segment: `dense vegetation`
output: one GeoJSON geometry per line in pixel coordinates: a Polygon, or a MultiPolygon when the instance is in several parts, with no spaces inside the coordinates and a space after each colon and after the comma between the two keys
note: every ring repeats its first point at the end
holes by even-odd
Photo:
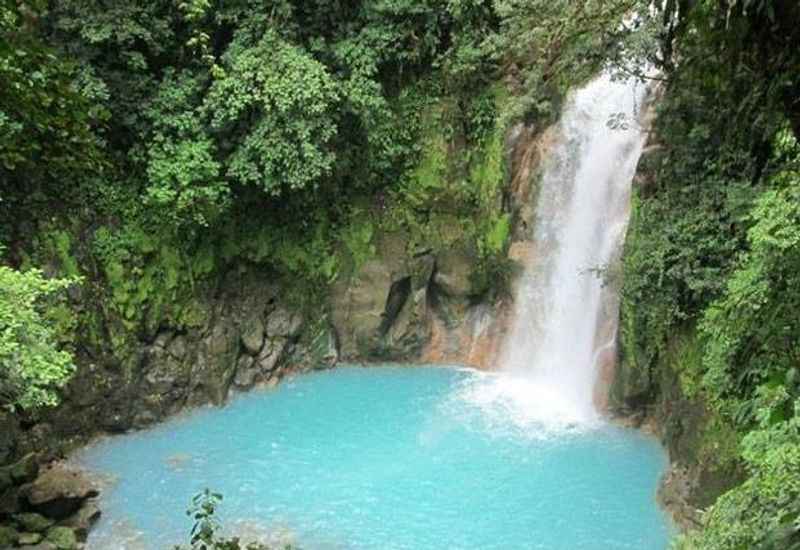
{"type": "Polygon", "coordinates": [[[800,352],[799,344],[800,270],[800,7],[792,0],[665,0],[651,4],[640,0],[351,0],[196,0],[28,1],[2,0],[0,7],[0,323],[0,407],[29,411],[57,402],[57,390],[81,362],[79,351],[98,346],[119,354],[163,325],[190,326],[203,316],[195,301],[200,289],[241,263],[267,267],[304,306],[317,303],[321,291],[344,271],[375,253],[375,234],[398,227],[412,235],[409,246],[447,246],[438,229],[455,223],[483,271],[474,293],[489,293],[507,248],[511,221],[502,204],[504,133],[517,120],[542,127],[553,120],[566,91],[611,60],[621,72],[637,72],[642,56],[659,69],[660,96],[655,131],[659,148],[646,156],[647,181],[638,188],[625,256],[623,299],[625,361],[644,371],[675,369],[685,394],[706,404],[714,419],[707,460],[743,468],[746,480],[719,499],[706,515],[705,528],[679,543],[693,549],[784,548],[796,543],[800,526],[800,352]],[[721,433],[736,440],[717,445],[721,433]]]}
{"type": "Polygon", "coordinates": [[[759,1],[753,2],[674,2],[667,30],[661,37],[671,58],[662,60],[664,82],[654,130],[658,147],[645,158],[646,181],[637,189],[633,218],[626,247],[623,290],[625,360],[646,371],[675,370],[684,394],[705,404],[711,415],[698,452],[709,468],[739,469],[747,481],[723,495],[704,517],[705,529],[681,542],[687,548],[739,549],[750,548],[789,548],[800,543],[800,455],[798,361],[800,346],[797,308],[800,303],[800,214],[798,196],[800,189],[800,50],[800,9],[796,2],[759,1]]]}

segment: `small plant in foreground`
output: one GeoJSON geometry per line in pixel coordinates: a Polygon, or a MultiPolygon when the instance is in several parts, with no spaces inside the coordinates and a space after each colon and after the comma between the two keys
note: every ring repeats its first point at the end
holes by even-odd
{"type": "MultiPolygon", "coordinates": [[[[219,533],[223,527],[216,516],[217,509],[223,498],[221,494],[206,488],[192,498],[191,504],[186,513],[194,519],[194,524],[190,533],[190,543],[189,547],[176,546],[174,550],[278,550],[274,547],[258,542],[254,542],[244,545],[238,537],[224,538],[219,533]]],[[[279,547],[283,550],[300,550],[289,544],[285,544],[279,547]]]]}

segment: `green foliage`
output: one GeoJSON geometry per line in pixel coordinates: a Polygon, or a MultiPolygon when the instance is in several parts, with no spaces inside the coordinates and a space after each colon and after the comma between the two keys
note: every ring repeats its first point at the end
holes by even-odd
{"type": "Polygon", "coordinates": [[[586,0],[577,2],[572,0],[496,0],[495,8],[500,20],[500,31],[489,38],[486,45],[494,58],[507,67],[514,79],[515,97],[503,114],[505,120],[523,119],[550,122],[557,117],[562,99],[571,87],[594,76],[608,60],[616,57],[621,47],[622,32],[619,23],[635,8],[636,0],[586,0]]]}
{"type": "Polygon", "coordinates": [[[510,218],[509,214],[501,214],[491,222],[489,230],[483,242],[482,252],[486,255],[498,255],[505,250],[505,246],[508,241],[511,227],[510,218]]]}
{"type": "Polygon", "coordinates": [[[186,71],[178,74],[168,70],[155,96],[150,102],[146,111],[151,127],[148,143],[146,175],[148,182],[146,190],[146,200],[157,212],[167,214],[168,227],[179,227],[185,223],[206,226],[228,207],[230,190],[222,175],[222,164],[217,158],[217,144],[206,134],[198,104],[203,88],[203,80],[186,71]]]}
{"type": "Polygon", "coordinates": [[[54,255],[58,260],[60,264],[62,272],[68,277],[74,279],[80,276],[81,272],[76,259],[72,254],[72,239],[70,233],[64,230],[54,230],[51,232],[46,232],[45,236],[50,238],[50,245],[53,249],[54,255]]]}
{"type": "Polygon", "coordinates": [[[249,45],[245,39],[234,40],[223,57],[224,75],[212,84],[203,109],[209,114],[212,129],[217,132],[246,123],[250,130],[236,139],[227,158],[227,176],[245,184],[256,185],[269,194],[278,195],[285,190],[298,190],[317,185],[332,168],[335,156],[328,146],[337,129],[334,113],[339,96],[335,82],[324,66],[302,50],[286,42],[276,32],[268,31],[255,45],[249,45]]]}
{"type": "Polygon", "coordinates": [[[37,16],[30,5],[23,6],[12,0],[4,0],[0,5],[0,81],[4,82],[0,90],[0,176],[4,187],[11,183],[5,179],[24,170],[30,171],[43,169],[46,175],[53,177],[84,168],[96,160],[95,142],[91,127],[90,104],[72,85],[73,67],[59,58],[30,31],[37,16]]]}
{"type": "MultiPolygon", "coordinates": [[[[797,336],[800,330],[796,313],[800,303],[800,205],[800,173],[780,174],[780,188],[766,191],[759,197],[751,216],[754,223],[748,232],[749,249],[739,260],[737,269],[730,276],[724,294],[706,310],[702,326],[707,339],[704,385],[720,405],[724,404],[736,419],[745,424],[753,419],[757,391],[763,386],[784,385],[787,374],[797,368],[800,360],[800,341],[797,336]]],[[[791,410],[786,410],[780,416],[791,415],[791,410]]]]}
{"type": "Polygon", "coordinates": [[[94,236],[93,250],[104,275],[110,295],[107,306],[133,332],[140,327],[150,331],[156,329],[166,318],[178,326],[190,324],[189,320],[194,318],[193,305],[190,298],[195,277],[207,274],[212,268],[200,253],[196,262],[190,263],[185,256],[184,244],[151,236],[134,225],[119,228],[99,227],[94,236]]]}
{"type": "MultiPolygon", "coordinates": [[[[800,544],[798,466],[800,438],[798,431],[798,327],[796,314],[800,292],[800,212],[798,208],[799,110],[796,101],[786,99],[800,79],[800,53],[790,45],[800,37],[797,26],[788,22],[799,15],[797,3],[779,0],[759,2],[665,2],[661,12],[651,12],[644,27],[663,45],[658,53],[647,56],[663,69],[664,86],[654,129],[660,146],[648,154],[641,169],[645,177],[635,195],[625,255],[623,297],[623,344],[627,361],[648,373],[670,365],[678,372],[683,392],[706,404],[719,427],[702,434],[709,455],[731,455],[746,467],[747,481],[722,496],[705,514],[703,528],[682,538],[677,547],[706,550],[795,548],[800,544]],[[685,326],[698,327],[687,339],[682,336],[685,326]],[[727,446],[740,440],[735,454],[727,446]],[[713,441],[721,443],[717,452],[710,448],[713,441]]],[[[641,52],[648,39],[642,39],[631,46],[641,52]]]]}
{"type": "Polygon", "coordinates": [[[375,225],[366,212],[356,209],[352,212],[352,221],[342,231],[342,238],[353,262],[355,270],[358,270],[364,263],[375,255],[376,249],[373,240],[375,233],[375,225]]]}
{"type": "Polygon", "coordinates": [[[177,226],[185,217],[200,225],[208,225],[208,220],[214,217],[217,209],[223,210],[228,189],[218,181],[220,165],[213,157],[213,143],[207,140],[175,142],[155,139],[152,145],[147,174],[151,184],[147,192],[147,199],[162,211],[171,213],[177,226]]]}
{"type": "Polygon", "coordinates": [[[47,279],[38,268],[22,272],[0,265],[0,406],[13,410],[18,409],[33,410],[58,403],[57,389],[64,385],[74,370],[73,356],[59,345],[57,332],[48,318],[46,311],[59,292],[78,282],[75,278],[47,279]]]}
{"type": "Polygon", "coordinates": [[[800,540],[800,507],[797,502],[800,491],[800,407],[800,402],[795,402],[793,418],[776,423],[765,422],[757,429],[747,434],[742,443],[742,456],[748,469],[749,477],[744,483],[721,497],[704,517],[704,529],[682,539],[675,545],[679,548],[689,550],[701,549],[732,550],[755,548],[766,550],[795,548],[800,540]]]}
{"type": "Polygon", "coordinates": [[[501,88],[489,87],[475,96],[474,109],[461,109],[454,97],[443,97],[438,102],[427,105],[420,119],[422,153],[417,164],[402,181],[392,198],[390,217],[384,224],[390,228],[401,227],[411,235],[411,249],[431,247],[435,250],[458,245],[474,250],[477,267],[474,284],[475,294],[482,294],[510,279],[511,272],[505,257],[510,238],[511,220],[502,203],[502,194],[507,180],[504,148],[504,128],[498,124],[498,115],[507,99],[501,88]]]}

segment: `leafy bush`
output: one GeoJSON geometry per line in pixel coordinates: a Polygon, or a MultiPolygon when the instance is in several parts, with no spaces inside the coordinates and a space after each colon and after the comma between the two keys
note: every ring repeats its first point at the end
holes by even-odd
{"type": "Polygon", "coordinates": [[[0,265],[0,406],[13,410],[18,409],[33,410],[58,403],[57,389],[65,384],[75,369],[71,353],[59,347],[58,336],[46,316],[45,310],[54,297],[61,291],[80,281],[76,278],[66,279],[47,279],[38,268],[22,272],[0,265]]]}

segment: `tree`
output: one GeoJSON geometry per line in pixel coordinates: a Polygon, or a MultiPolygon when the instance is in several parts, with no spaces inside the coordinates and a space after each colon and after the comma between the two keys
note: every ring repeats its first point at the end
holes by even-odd
{"type": "Polygon", "coordinates": [[[33,269],[23,272],[4,266],[0,266],[0,406],[13,410],[19,409],[32,410],[46,406],[52,406],[58,403],[57,389],[65,384],[75,369],[72,356],[69,352],[59,348],[52,323],[47,320],[44,313],[48,298],[76,283],[76,279],[47,279],[39,269],[33,269]]]}
{"type": "Polygon", "coordinates": [[[90,103],[74,88],[74,68],[58,56],[38,39],[35,28],[35,15],[24,10],[15,1],[3,0],[0,4],[0,117],[0,184],[6,193],[12,190],[12,185],[20,183],[19,171],[25,170],[26,188],[30,188],[31,173],[42,172],[49,177],[61,175],[66,171],[82,170],[97,160],[96,142],[92,131],[90,103]]]}
{"type": "Polygon", "coordinates": [[[234,41],[224,56],[225,76],[215,81],[206,100],[205,111],[209,114],[213,131],[228,134],[234,143],[227,158],[227,176],[241,183],[255,185],[270,195],[278,195],[287,190],[299,190],[317,185],[330,171],[336,158],[328,143],[337,132],[335,109],[339,98],[336,83],[324,66],[301,49],[288,43],[271,30],[253,46],[243,41],[234,41]],[[246,128],[243,133],[230,132],[230,128],[246,128]]]}

